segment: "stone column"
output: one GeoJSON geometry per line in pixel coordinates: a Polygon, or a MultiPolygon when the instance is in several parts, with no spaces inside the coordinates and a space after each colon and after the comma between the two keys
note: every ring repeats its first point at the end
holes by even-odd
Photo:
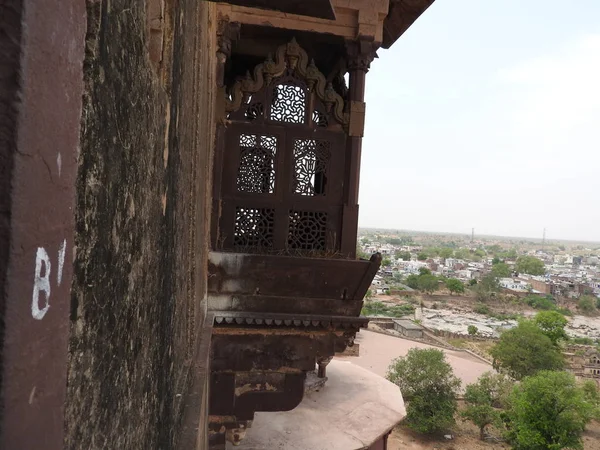
{"type": "Polygon", "coordinates": [[[86,2],[82,0],[47,1],[23,0],[6,0],[0,7],[0,337],[0,404],[0,449],[62,449],[64,444],[64,409],[67,380],[67,353],[70,324],[69,318],[74,248],[74,204],[82,102],[84,43],[86,28],[86,2]]]}
{"type": "Polygon", "coordinates": [[[348,98],[346,107],[350,115],[346,152],[346,178],[347,182],[344,187],[344,197],[342,243],[342,252],[351,258],[356,256],[356,239],[358,224],[358,200],[360,173],[360,166],[362,139],[364,129],[365,107],[364,96],[366,76],[371,62],[376,55],[376,47],[372,40],[364,38],[355,41],[348,42],[346,46],[347,56],[347,66],[349,74],[349,85],[348,98]]]}
{"type": "Polygon", "coordinates": [[[320,359],[317,361],[318,365],[318,377],[321,378],[325,378],[326,376],[326,369],[327,365],[331,362],[332,358],[331,355],[330,357],[320,359]]]}

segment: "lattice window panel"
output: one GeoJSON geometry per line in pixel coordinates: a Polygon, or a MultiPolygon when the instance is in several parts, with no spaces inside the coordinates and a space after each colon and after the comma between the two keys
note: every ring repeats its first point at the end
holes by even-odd
{"type": "Polygon", "coordinates": [[[272,248],[274,235],[274,209],[268,208],[252,208],[236,207],[235,225],[234,234],[234,246],[239,248],[250,247],[255,247],[272,248]]]}
{"type": "Polygon", "coordinates": [[[256,193],[273,193],[275,188],[275,159],[277,148],[277,138],[273,136],[259,135],[252,135],[242,134],[239,141],[240,155],[240,161],[237,176],[237,190],[241,192],[256,193]]]}
{"type": "Polygon", "coordinates": [[[313,111],[312,119],[313,123],[318,127],[327,128],[329,124],[327,115],[317,110],[313,111]]]}
{"type": "Polygon", "coordinates": [[[290,209],[289,217],[288,247],[292,249],[307,250],[326,250],[327,213],[323,212],[297,211],[290,209]]]}
{"type": "Polygon", "coordinates": [[[325,195],[329,163],[331,158],[331,146],[329,141],[312,139],[296,139],[294,143],[294,193],[307,196],[325,195]]]}
{"type": "Polygon", "coordinates": [[[306,102],[306,92],[302,87],[289,84],[278,84],[273,89],[273,98],[270,111],[270,120],[288,123],[301,124],[305,122],[306,102]]]}

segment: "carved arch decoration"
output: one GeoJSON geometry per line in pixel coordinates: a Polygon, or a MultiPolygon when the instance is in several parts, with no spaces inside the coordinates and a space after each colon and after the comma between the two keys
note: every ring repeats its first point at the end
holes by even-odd
{"type": "Polygon", "coordinates": [[[349,122],[349,113],[344,111],[344,100],[335,90],[332,85],[318,69],[313,59],[309,60],[308,55],[293,38],[289,43],[279,46],[275,53],[275,60],[270,53],[265,62],[255,66],[253,73],[247,72],[245,77],[239,77],[229,91],[224,110],[229,113],[239,110],[241,106],[245,104],[248,98],[270,84],[273,79],[281,77],[288,69],[303,78],[306,82],[309,92],[314,92],[318,98],[324,105],[327,111],[347,130],[349,122]]]}

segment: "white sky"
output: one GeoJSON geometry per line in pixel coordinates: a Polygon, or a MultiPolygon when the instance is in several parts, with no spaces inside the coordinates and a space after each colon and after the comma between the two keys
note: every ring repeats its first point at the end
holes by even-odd
{"type": "Polygon", "coordinates": [[[362,156],[360,214],[360,226],[469,233],[473,226],[479,234],[533,237],[541,237],[545,227],[548,239],[600,240],[600,0],[575,0],[567,3],[554,0],[437,0],[390,50],[381,50],[367,77],[367,118],[362,156]]]}

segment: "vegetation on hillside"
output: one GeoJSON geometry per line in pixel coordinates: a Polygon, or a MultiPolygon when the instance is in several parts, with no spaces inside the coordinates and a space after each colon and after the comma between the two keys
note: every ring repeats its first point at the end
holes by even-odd
{"type": "Polygon", "coordinates": [[[391,306],[378,301],[366,301],[360,313],[365,316],[379,316],[397,318],[414,314],[414,306],[409,304],[395,305],[391,306]]]}

